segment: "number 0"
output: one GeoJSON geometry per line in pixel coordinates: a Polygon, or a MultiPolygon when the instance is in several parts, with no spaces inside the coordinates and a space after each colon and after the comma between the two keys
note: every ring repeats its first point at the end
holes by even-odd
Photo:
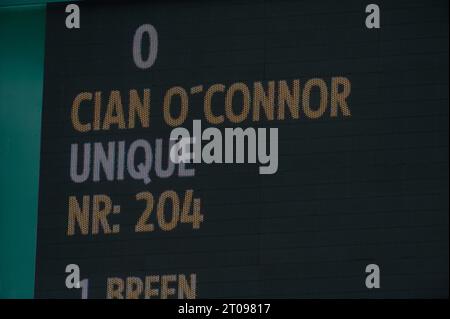
{"type": "Polygon", "coordinates": [[[143,69],[147,69],[151,67],[154,63],[156,59],[157,55],[158,47],[158,37],[156,29],[152,25],[148,24],[144,24],[139,27],[136,31],[134,35],[133,42],[133,58],[135,63],[137,67],[143,69]],[[142,53],[142,40],[145,33],[147,33],[149,37],[150,42],[149,49],[149,53],[147,58],[143,60],[142,53]]]}

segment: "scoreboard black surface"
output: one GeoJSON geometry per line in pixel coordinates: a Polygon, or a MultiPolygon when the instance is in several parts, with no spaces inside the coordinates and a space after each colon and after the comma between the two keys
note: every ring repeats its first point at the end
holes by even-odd
{"type": "Polygon", "coordinates": [[[66,3],[48,4],[47,13],[35,294],[37,298],[351,298],[448,297],[448,1],[377,1],[375,6],[363,1],[215,1],[81,2],[72,8],[66,3]]]}

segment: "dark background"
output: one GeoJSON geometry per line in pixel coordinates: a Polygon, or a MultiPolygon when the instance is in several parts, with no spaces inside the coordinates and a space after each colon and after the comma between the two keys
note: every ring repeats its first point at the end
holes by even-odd
{"type": "MultiPolygon", "coordinates": [[[[197,273],[197,298],[255,297],[334,298],[361,297],[448,297],[448,1],[376,1],[381,10],[381,29],[366,29],[365,1],[176,1],[147,3],[105,4],[81,3],[81,29],[65,29],[65,4],[47,5],[46,48],[35,297],[56,297],[79,298],[81,292],[65,288],[65,266],[71,263],[79,264],[83,278],[89,278],[89,298],[106,297],[106,278],[158,274],[197,273]],[[348,105],[353,116],[309,120],[302,115],[298,120],[257,122],[259,126],[279,128],[279,171],[274,175],[258,175],[257,165],[197,165],[195,178],[154,179],[148,186],[128,178],[124,181],[74,184],[69,178],[70,143],[124,140],[168,138],[171,129],[162,120],[162,98],[168,88],[179,85],[188,90],[192,85],[245,82],[298,79],[323,78],[328,81],[333,76],[347,76],[353,85],[348,105]],[[131,88],[151,88],[151,128],[80,133],[73,130],[70,120],[70,110],[74,97],[81,92],[120,90],[125,101],[131,88]],[[168,189],[183,191],[190,188],[201,198],[204,221],[198,231],[182,223],[172,232],[134,233],[134,226],[145,205],[134,200],[135,193],[145,190],[158,194],[168,189]],[[121,208],[122,213],[109,219],[122,225],[120,235],[67,236],[67,199],[72,194],[108,194],[121,208]],[[159,50],[155,65],[147,70],[137,69],[132,58],[132,39],[137,26],[151,23],[159,33],[159,50]],[[381,271],[381,289],[371,291],[365,287],[365,266],[372,263],[379,264],[381,271]]],[[[203,127],[211,126],[203,120],[201,103],[191,99],[189,118],[183,126],[189,127],[193,119],[202,119],[203,127]]],[[[257,126],[249,120],[239,126],[257,126]]],[[[223,102],[214,106],[221,111],[224,107],[223,102]]],[[[227,120],[223,128],[232,126],[227,120]]]]}

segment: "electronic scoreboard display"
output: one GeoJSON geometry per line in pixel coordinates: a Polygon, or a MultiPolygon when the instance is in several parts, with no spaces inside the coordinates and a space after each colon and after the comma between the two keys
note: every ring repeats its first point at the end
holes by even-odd
{"type": "Polygon", "coordinates": [[[47,4],[46,18],[35,280],[35,298],[140,298],[145,299],[196,298],[381,298],[448,297],[448,1],[330,1],[215,0],[211,1],[85,2],[47,4]]]}

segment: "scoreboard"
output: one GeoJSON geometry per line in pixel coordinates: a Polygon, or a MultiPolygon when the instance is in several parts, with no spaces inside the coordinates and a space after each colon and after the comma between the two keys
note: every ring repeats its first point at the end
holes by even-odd
{"type": "Polygon", "coordinates": [[[448,1],[376,1],[379,24],[372,27],[366,1],[214,0],[210,1],[100,2],[59,3],[47,4],[45,58],[35,284],[35,298],[376,298],[448,296],[448,1]],[[375,269],[378,277],[374,286],[369,286],[370,269],[375,269]],[[79,274],[79,281],[71,286],[71,274],[79,274]]]}

